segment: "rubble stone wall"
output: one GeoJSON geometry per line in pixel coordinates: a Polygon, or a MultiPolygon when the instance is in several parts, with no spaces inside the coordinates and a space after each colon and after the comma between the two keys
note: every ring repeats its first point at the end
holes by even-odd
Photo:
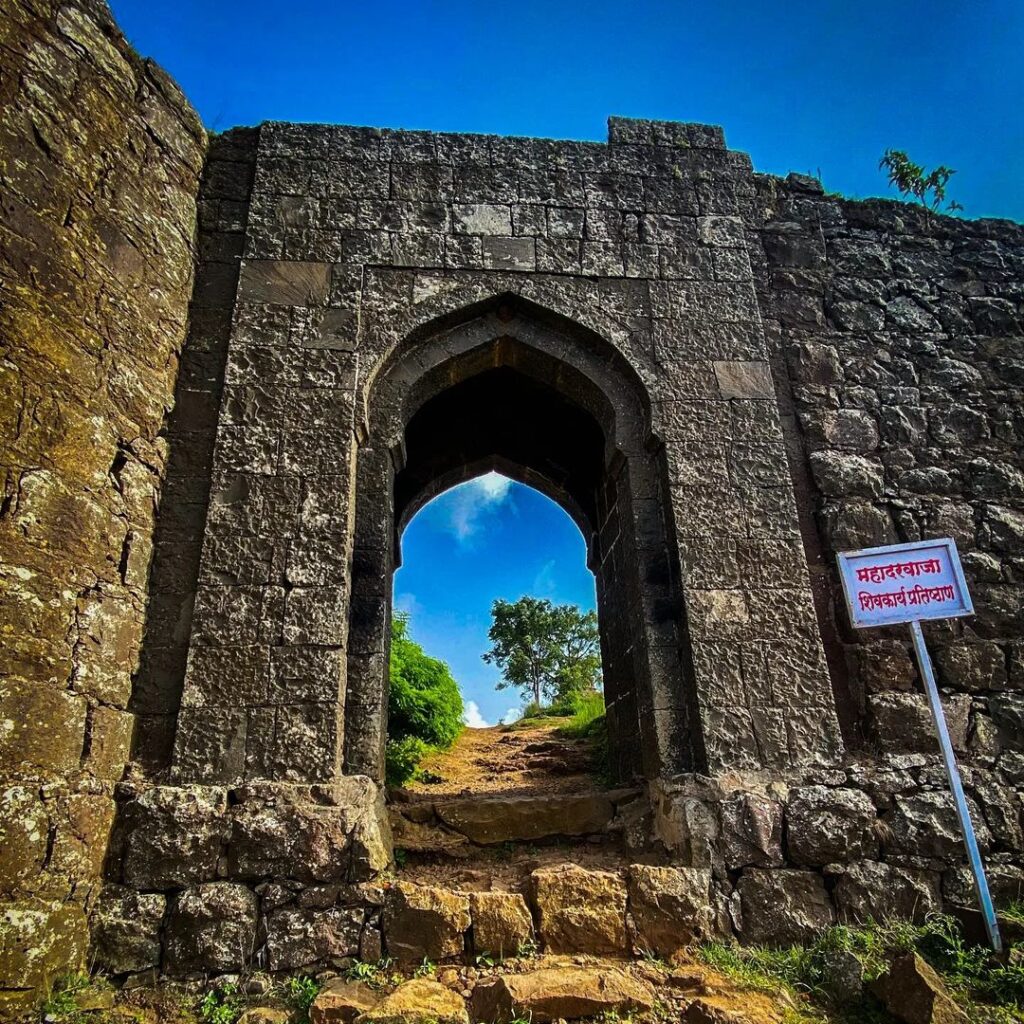
{"type": "Polygon", "coordinates": [[[983,765],[1024,745],[1024,227],[1007,221],[973,221],[930,215],[920,207],[885,201],[852,201],[826,195],[815,180],[792,176],[786,180],[761,176],[747,214],[754,253],[760,250],[759,291],[774,355],[784,419],[793,441],[792,470],[802,494],[806,518],[805,543],[839,704],[855,741],[881,751],[933,753],[934,736],[905,627],[854,632],[848,625],[835,570],[836,551],[950,535],[958,545],[975,608],[973,617],[925,624],[955,745],[983,765]]]}
{"type": "Polygon", "coordinates": [[[0,516],[0,1013],[22,1003],[54,974],[83,965],[87,946],[86,909],[95,896],[115,811],[112,791],[127,762],[134,726],[129,708],[144,619],[155,513],[168,450],[160,432],[173,397],[192,286],[196,200],[207,135],[182,94],[158,67],[134,55],[101,2],[2,1],[0,8],[0,441],[3,481],[0,516]]]}

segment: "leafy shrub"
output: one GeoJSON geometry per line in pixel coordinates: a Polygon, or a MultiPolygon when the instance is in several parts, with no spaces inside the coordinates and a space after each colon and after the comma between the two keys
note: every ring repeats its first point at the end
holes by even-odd
{"type": "Polygon", "coordinates": [[[288,979],[285,988],[285,996],[300,1022],[307,1022],[309,1018],[309,1010],[320,991],[320,984],[313,978],[306,976],[295,976],[288,979]]]}
{"type": "MultiPolygon", "coordinates": [[[[897,189],[905,199],[914,198],[930,213],[939,209],[946,199],[946,187],[950,179],[956,172],[951,168],[941,165],[931,170],[914,163],[904,151],[887,149],[880,160],[879,167],[887,171],[889,183],[897,189]]],[[[960,211],[964,208],[957,201],[951,201],[946,208],[951,212],[960,211]]]]}
{"type": "Polygon", "coordinates": [[[231,983],[227,983],[211,990],[203,997],[198,1008],[199,1016],[203,1024],[235,1024],[244,1009],[244,1002],[237,986],[231,983]]]}
{"type": "Polygon", "coordinates": [[[422,740],[415,736],[407,736],[400,739],[388,741],[385,750],[385,776],[388,785],[397,787],[404,785],[415,776],[420,762],[433,748],[422,740]]]}
{"type": "Polygon", "coordinates": [[[414,777],[420,761],[434,749],[448,749],[462,730],[463,700],[457,684],[445,662],[431,657],[408,634],[408,616],[399,614],[393,618],[390,656],[389,739],[385,753],[385,772],[388,785],[401,786],[414,777]]]}
{"type": "Polygon", "coordinates": [[[445,662],[429,656],[408,634],[408,616],[398,615],[393,619],[390,662],[389,734],[396,740],[415,735],[426,743],[442,748],[448,748],[463,729],[463,700],[457,684],[445,662]]]}

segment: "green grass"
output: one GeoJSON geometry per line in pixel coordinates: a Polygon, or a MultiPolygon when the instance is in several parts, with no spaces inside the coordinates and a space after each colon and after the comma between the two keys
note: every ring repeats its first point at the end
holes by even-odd
{"type": "MultiPolygon", "coordinates": [[[[811,995],[819,1004],[830,1005],[828,983],[829,967],[839,952],[853,954],[861,964],[866,982],[885,974],[893,957],[916,951],[940,974],[956,999],[969,1010],[970,1019],[978,1024],[997,1024],[1024,1020],[1024,966],[995,961],[987,949],[965,944],[958,921],[945,915],[932,915],[919,927],[904,921],[858,927],[838,926],[829,929],[810,946],[774,949],[713,942],[702,945],[697,953],[704,962],[737,983],[759,991],[772,992],[782,988],[811,995]]],[[[842,1008],[840,1019],[855,1024],[870,1024],[887,1019],[868,996],[858,1006],[842,1008]]]]}
{"type": "Polygon", "coordinates": [[[578,698],[575,702],[573,716],[556,730],[558,735],[568,738],[585,738],[594,736],[600,729],[604,728],[605,714],[604,699],[602,693],[589,693],[578,698]]]}

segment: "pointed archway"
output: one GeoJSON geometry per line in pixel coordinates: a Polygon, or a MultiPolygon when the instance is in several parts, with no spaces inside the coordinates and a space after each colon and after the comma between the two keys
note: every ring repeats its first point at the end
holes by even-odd
{"type": "Polygon", "coordinates": [[[618,780],[674,774],[702,766],[703,758],[688,651],[675,547],[670,540],[664,457],[650,433],[647,397],[642,383],[605,341],[574,324],[541,314],[519,301],[505,299],[468,311],[462,322],[438,324],[401,344],[376,375],[366,405],[370,412],[357,456],[355,528],[346,697],[345,771],[382,778],[386,734],[387,666],[392,580],[399,556],[398,539],[405,524],[426,501],[456,483],[493,469],[534,487],[561,504],[580,527],[587,541],[588,563],[596,578],[612,769],[618,780]]]}

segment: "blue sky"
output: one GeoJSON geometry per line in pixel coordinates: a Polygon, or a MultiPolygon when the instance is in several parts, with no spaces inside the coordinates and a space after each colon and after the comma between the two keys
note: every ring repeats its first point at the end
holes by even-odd
{"type": "Polygon", "coordinates": [[[749,152],[758,171],[820,171],[828,189],[860,197],[887,192],[877,161],[887,147],[904,148],[920,163],[946,163],[959,171],[949,193],[966,207],[966,215],[1024,217],[1024,8],[1020,0],[787,0],[673,0],[517,0],[399,0],[371,3],[360,0],[246,0],[112,0],[113,9],[131,41],[175,76],[211,129],[274,119],[603,140],[608,114],[721,123],[731,147],[749,152]]]}
{"type": "Polygon", "coordinates": [[[449,490],[425,506],[408,525],[402,539],[403,564],[394,577],[395,608],[411,613],[411,634],[430,653],[447,661],[462,689],[472,724],[494,724],[522,703],[516,690],[495,690],[500,673],[480,659],[489,646],[490,606],[496,596],[512,601],[526,593],[558,602],[569,602],[588,610],[595,607],[595,579],[586,567],[585,543],[576,525],[559,506],[535,490],[491,473],[449,490]]]}

